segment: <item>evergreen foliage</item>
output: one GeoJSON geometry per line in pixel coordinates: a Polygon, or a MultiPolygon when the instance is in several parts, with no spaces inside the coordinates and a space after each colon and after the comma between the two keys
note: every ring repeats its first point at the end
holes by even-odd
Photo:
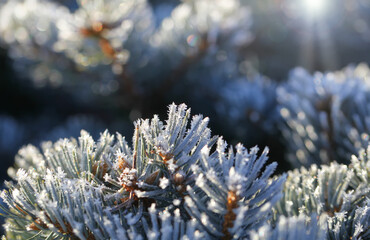
{"type": "Polygon", "coordinates": [[[35,147],[30,145],[21,149],[16,157],[16,169],[10,169],[9,174],[14,177],[12,182],[7,182],[7,190],[3,190],[1,197],[8,207],[2,207],[7,219],[5,226],[7,239],[43,238],[48,239],[175,239],[179,238],[196,239],[237,239],[244,238],[287,239],[301,233],[308,238],[323,239],[325,235],[329,239],[365,239],[369,234],[370,201],[369,174],[369,148],[361,151],[358,157],[353,156],[351,166],[341,165],[334,162],[327,166],[304,168],[288,172],[288,176],[272,177],[277,164],[273,163],[266,166],[268,148],[259,155],[257,147],[247,150],[240,144],[233,149],[220,137],[211,137],[211,131],[207,127],[208,119],[198,115],[191,118],[190,111],[185,105],[173,105],[169,106],[168,118],[164,124],[156,115],[150,120],[137,120],[131,147],[120,134],[112,135],[105,131],[97,142],[84,130],[79,138],[62,139],[54,143],[48,142],[43,143],[41,152],[35,147]]]}
{"type": "Polygon", "coordinates": [[[277,84],[271,80],[261,75],[258,75],[253,78],[246,81],[243,79],[226,84],[220,92],[219,90],[219,99],[216,103],[217,112],[219,117],[227,116],[226,120],[228,124],[225,127],[229,133],[231,133],[246,141],[251,142],[256,141],[256,139],[250,140],[244,136],[252,134],[256,135],[255,138],[257,138],[264,133],[272,136],[277,134],[278,130],[278,125],[281,121],[281,117],[278,108],[276,92],[277,84]]]}
{"type": "MultiPolygon", "coordinates": [[[[345,66],[349,60],[336,59],[326,26],[331,24],[332,31],[341,33],[335,42],[339,47],[348,46],[358,60],[364,61],[370,35],[368,23],[370,4],[363,0],[343,1],[332,12],[319,16],[319,9],[312,16],[303,5],[313,1],[230,0],[0,0],[0,43],[10,58],[19,77],[32,79],[32,83],[18,81],[21,97],[0,85],[0,104],[8,101],[9,95],[19,100],[33,114],[17,114],[17,107],[10,106],[4,113],[0,105],[0,159],[15,155],[15,163],[7,171],[10,181],[5,181],[0,196],[0,213],[5,219],[3,239],[85,239],[242,239],[291,240],[295,239],[362,240],[370,239],[370,71],[368,63],[357,63],[334,72],[336,66],[345,66]],[[303,44],[301,56],[305,67],[294,67],[286,81],[275,81],[278,75],[292,68],[296,58],[283,58],[297,50],[297,44],[303,44]],[[172,101],[185,102],[211,118],[191,114],[186,104],[168,106],[167,118],[164,122],[162,108],[172,101]],[[310,73],[313,68],[309,50],[316,52],[322,67],[329,71],[310,73]],[[319,29],[318,50],[309,48],[314,44],[311,27],[319,29]],[[32,104],[45,107],[32,107],[28,100],[39,95],[39,99],[32,104]],[[106,127],[119,130],[115,135],[102,130],[106,127]],[[134,132],[125,131],[130,122],[134,122],[134,132]],[[279,72],[269,78],[263,75],[272,71],[279,72]],[[295,168],[287,170],[286,163],[295,168]]],[[[334,8],[333,1],[318,1],[334,8]]],[[[339,50],[346,55],[348,47],[339,50]]]]}
{"type": "Polygon", "coordinates": [[[28,146],[20,150],[16,158],[17,170],[13,182],[7,182],[8,190],[3,190],[2,197],[9,209],[5,209],[7,220],[5,227],[9,238],[41,238],[118,239],[122,233],[133,240],[138,236],[167,239],[171,236],[187,235],[190,240],[192,234],[198,238],[239,238],[248,236],[249,230],[256,229],[270,218],[272,206],[280,199],[282,186],[286,177],[270,178],[276,167],[276,163],[263,167],[267,159],[267,149],[258,157],[258,148],[247,150],[241,145],[237,145],[235,154],[232,147],[226,152],[226,144],[221,138],[211,137],[211,132],[207,127],[208,119],[198,115],[193,117],[189,127],[190,112],[185,105],[170,105],[168,120],[163,124],[156,115],[150,120],[140,120],[135,123],[135,130],[132,148],[120,134],[114,136],[105,131],[96,143],[87,132],[83,131],[78,139],[61,139],[55,143],[45,142],[42,146],[42,154],[36,147],[28,146]],[[173,232],[168,232],[169,222],[174,224],[173,232]],[[210,151],[216,142],[216,150],[210,151]]]}
{"type": "Polygon", "coordinates": [[[155,26],[156,18],[154,13],[156,5],[168,5],[171,1],[163,1],[163,4],[155,4],[145,0],[134,1],[96,0],[90,1],[76,0],[77,8],[63,4],[63,1],[38,0],[12,0],[1,2],[0,17],[0,38],[6,45],[18,68],[29,73],[36,84],[58,86],[63,85],[67,88],[77,88],[88,97],[92,92],[105,95],[121,90],[130,102],[130,107],[148,94],[157,94],[164,89],[168,90],[181,77],[187,84],[194,83],[199,84],[200,71],[208,75],[207,87],[212,83],[218,85],[235,74],[235,65],[239,62],[237,50],[251,41],[252,35],[249,30],[251,23],[249,10],[242,1],[236,0],[225,1],[221,0],[213,1],[206,0],[177,2],[169,16],[163,18],[159,26],[155,26]],[[191,63],[198,60],[198,64],[193,67],[191,63]]]}
{"type": "Polygon", "coordinates": [[[277,219],[281,216],[289,217],[296,216],[303,214],[307,216],[313,214],[329,216],[326,221],[327,227],[327,239],[366,239],[370,236],[369,219],[370,190],[368,182],[369,176],[369,166],[368,156],[370,148],[369,145],[366,150],[362,149],[359,154],[359,158],[353,155],[350,166],[343,165],[333,162],[328,166],[323,164],[320,168],[313,164],[309,169],[302,167],[301,169],[288,172],[288,176],[283,190],[284,196],[276,206],[277,219]]]}
{"type": "Polygon", "coordinates": [[[370,91],[369,84],[370,68],[365,64],[360,64],[357,66],[350,66],[338,72],[316,73],[313,77],[303,69],[299,68],[292,71],[291,75],[287,83],[282,85],[278,90],[278,100],[280,104],[280,111],[284,120],[281,125],[283,136],[288,147],[288,157],[292,164],[297,167],[301,165],[308,166],[312,164],[327,164],[331,161],[335,160],[345,163],[349,163],[350,156],[357,153],[361,147],[367,147],[370,122],[369,101],[370,91]]]}

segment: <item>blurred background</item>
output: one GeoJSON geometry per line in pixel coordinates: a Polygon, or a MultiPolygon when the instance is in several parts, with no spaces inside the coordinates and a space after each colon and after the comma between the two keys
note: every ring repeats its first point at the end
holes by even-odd
{"type": "Polygon", "coordinates": [[[300,65],[309,72],[339,70],[351,64],[370,63],[370,0],[292,0],[216,1],[203,5],[188,1],[166,0],[128,1],[20,0],[0,0],[0,7],[0,156],[1,162],[0,179],[7,179],[6,169],[12,165],[18,150],[29,143],[39,146],[40,142],[68,137],[78,137],[81,129],[88,130],[96,140],[102,131],[119,132],[131,139],[134,128],[132,122],[139,118],[148,118],[157,113],[164,121],[169,103],[185,103],[192,108],[192,114],[202,114],[210,117],[210,126],[214,135],[222,135],[230,143],[243,142],[248,148],[257,145],[270,147],[270,158],[279,163],[279,172],[292,168],[286,159],[284,142],[277,126],[280,117],[275,98],[276,88],[287,80],[292,69],[300,65]]]}

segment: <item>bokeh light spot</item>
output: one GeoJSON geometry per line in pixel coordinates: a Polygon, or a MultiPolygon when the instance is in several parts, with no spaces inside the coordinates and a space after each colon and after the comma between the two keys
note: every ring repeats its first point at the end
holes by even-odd
{"type": "Polygon", "coordinates": [[[197,45],[199,41],[199,37],[195,35],[192,34],[187,37],[187,42],[189,46],[193,47],[197,46],[197,45]]]}

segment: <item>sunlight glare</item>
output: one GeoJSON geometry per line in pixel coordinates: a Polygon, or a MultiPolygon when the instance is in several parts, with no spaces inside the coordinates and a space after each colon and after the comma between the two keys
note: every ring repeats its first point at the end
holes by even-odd
{"type": "Polygon", "coordinates": [[[309,13],[311,14],[320,15],[325,10],[326,4],[325,5],[326,0],[303,0],[304,5],[309,13]]]}

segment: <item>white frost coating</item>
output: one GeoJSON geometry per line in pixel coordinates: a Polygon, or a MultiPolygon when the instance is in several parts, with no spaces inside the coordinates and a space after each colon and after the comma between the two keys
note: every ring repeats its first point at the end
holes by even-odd
{"type": "Polygon", "coordinates": [[[163,178],[160,179],[160,181],[159,186],[163,189],[167,188],[169,186],[170,182],[168,178],[163,177],[163,178]]]}

